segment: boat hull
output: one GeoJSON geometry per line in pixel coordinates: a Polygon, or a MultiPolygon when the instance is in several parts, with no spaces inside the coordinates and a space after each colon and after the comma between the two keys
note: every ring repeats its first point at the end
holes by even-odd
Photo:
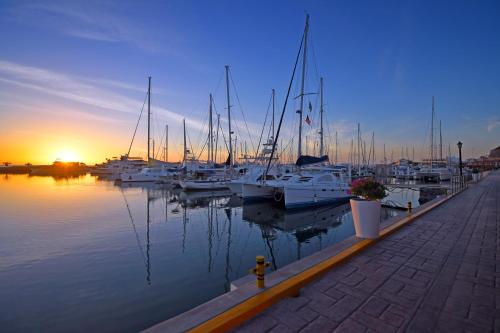
{"type": "Polygon", "coordinates": [[[182,189],[186,191],[197,191],[218,190],[227,190],[228,188],[227,183],[224,181],[180,181],[179,183],[182,189]]]}
{"type": "Polygon", "coordinates": [[[283,199],[286,210],[287,209],[301,208],[321,205],[347,203],[352,196],[348,193],[346,189],[322,188],[319,186],[311,186],[310,188],[298,187],[284,187],[283,192],[283,199]]]}
{"type": "Polygon", "coordinates": [[[239,196],[242,196],[243,190],[243,183],[241,182],[227,182],[227,186],[230,190],[232,194],[239,196]]]}
{"type": "Polygon", "coordinates": [[[245,202],[254,202],[268,200],[273,200],[274,196],[275,188],[271,186],[258,183],[260,184],[243,184],[242,191],[242,197],[245,202]]]}
{"type": "Polygon", "coordinates": [[[139,174],[141,173],[135,174],[127,174],[125,173],[120,176],[121,181],[124,182],[154,182],[159,181],[162,179],[160,175],[155,175],[139,174]]]}

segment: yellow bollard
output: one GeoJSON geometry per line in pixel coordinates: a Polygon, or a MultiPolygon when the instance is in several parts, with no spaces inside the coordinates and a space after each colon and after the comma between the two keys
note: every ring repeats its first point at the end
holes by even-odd
{"type": "Polygon", "coordinates": [[[408,213],[411,213],[412,211],[412,202],[409,201],[407,204],[408,213]]]}
{"type": "Polygon", "coordinates": [[[256,267],[249,272],[254,273],[257,277],[257,287],[260,288],[264,288],[265,286],[265,279],[264,281],[265,273],[265,268],[270,266],[270,264],[268,261],[266,264],[264,256],[257,256],[256,259],[256,267]]]}

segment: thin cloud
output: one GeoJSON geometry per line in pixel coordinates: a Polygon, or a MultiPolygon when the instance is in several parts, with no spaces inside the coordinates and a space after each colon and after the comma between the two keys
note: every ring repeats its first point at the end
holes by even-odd
{"type": "Polygon", "coordinates": [[[487,131],[490,132],[494,130],[495,128],[500,127],[500,120],[498,119],[490,119],[487,126],[487,131]]]}
{"type": "MultiPolygon", "coordinates": [[[[84,79],[36,67],[21,65],[16,63],[0,60],[0,82],[19,87],[38,91],[50,95],[81,103],[95,107],[123,113],[136,114],[140,111],[143,101],[134,99],[108,90],[102,86],[89,84],[88,82],[99,80],[84,79]]],[[[165,108],[156,107],[154,111],[160,119],[179,124],[180,124],[185,117],[191,128],[202,130],[203,124],[195,119],[187,117],[165,108]]]]}
{"type": "Polygon", "coordinates": [[[95,2],[88,3],[84,2],[66,1],[47,3],[26,3],[18,5],[14,5],[11,9],[12,17],[19,22],[32,24],[53,30],[65,35],[77,38],[101,42],[116,43],[126,43],[147,51],[172,54],[174,49],[165,49],[165,43],[159,43],[151,38],[144,30],[131,22],[125,15],[119,16],[120,8],[109,3],[95,2]]]}

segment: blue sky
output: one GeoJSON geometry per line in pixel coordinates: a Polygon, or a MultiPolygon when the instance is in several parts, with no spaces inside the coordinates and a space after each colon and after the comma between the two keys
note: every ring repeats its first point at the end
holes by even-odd
{"type": "MultiPolygon", "coordinates": [[[[325,96],[329,133],[339,132],[341,157],[346,160],[351,140],[356,137],[356,123],[360,121],[363,136],[369,145],[374,130],[378,160],[382,159],[382,144],[386,143],[388,156],[400,157],[401,146],[415,147],[416,156],[428,155],[431,97],[436,96],[436,116],[442,123],[444,144],[456,151],[456,141],[463,140],[466,156],[485,154],[500,143],[500,3],[496,1],[227,1],[154,1],[146,2],[108,1],[0,1],[0,122],[1,158],[9,159],[12,151],[5,148],[23,139],[34,142],[42,137],[90,153],[97,143],[102,149],[97,154],[83,154],[93,161],[126,151],[144,97],[148,75],[153,76],[153,104],[155,135],[159,141],[164,123],[170,123],[172,152],[180,147],[180,120],[187,116],[192,144],[199,150],[208,105],[208,94],[213,91],[217,109],[225,121],[223,74],[224,65],[230,65],[241,107],[233,94],[235,120],[240,128],[237,134],[241,140],[249,140],[243,124],[243,110],[254,141],[260,132],[272,88],[276,88],[278,107],[282,105],[303,28],[306,10],[311,16],[309,60],[306,90],[316,93],[320,75],[325,79],[325,96]],[[66,130],[59,132],[52,127],[54,123],[66,130]]],[[[284,146],[297,132],[296,101],[292,103],[285,116],[284,146]]],[[[317,136],[317,96],[311,95],[313,126],[304,125],[311,146],[317,136]]],[[[144,124],[141,124],[135,154],[144,154],[144,124]]],[[[298,84],[294,84],[292,94],[298,95],[298,84]]]]}

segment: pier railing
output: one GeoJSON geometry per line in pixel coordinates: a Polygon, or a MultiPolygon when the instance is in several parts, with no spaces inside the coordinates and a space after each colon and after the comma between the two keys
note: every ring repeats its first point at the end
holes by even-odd
{"type": "Polygon", "coordinates": [[[460,175],[456,176],[452,176],[451,181],[451,189],[452,195],[459,192],[465,188],[469,187],[468,186],[468,183],[467,178],[465,175],[459,176],[460,175]]]}

